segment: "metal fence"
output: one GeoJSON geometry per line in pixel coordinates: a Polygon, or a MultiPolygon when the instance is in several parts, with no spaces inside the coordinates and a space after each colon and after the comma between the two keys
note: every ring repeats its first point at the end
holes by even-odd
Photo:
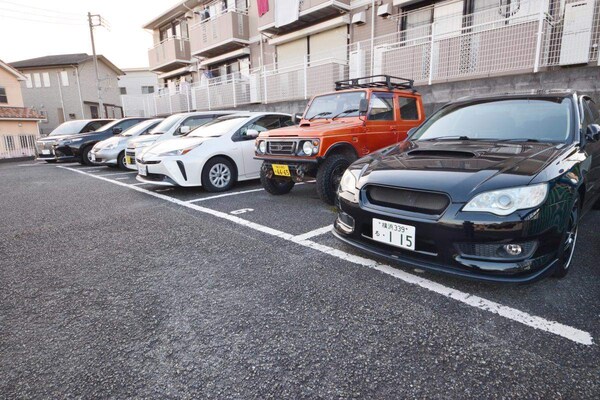
{"type": "MultiPolygon", "coordinates": [[[[269,64],[246,75],[239,73],[204,80],[189,87],[173,87],[153,96],[155,108],[147,107],[148,111],[163,114],[192,110],[207,110],[223,108],[233,108],[252,103],[268,103],[309,98],[315,94],[332,90],[336,80],[371,75],[386,74],[410,78],[420,85],[525,72],[536,72],[545,67],[580,64],[598,61],[598,45],[600,41],[600,0],[568,0],[550,15],[547,0],[524,0],[483,9],[468,15],[462,15],[462,8],[455,8],[457,12],[435,17],[434,23],[424,23],[399,32],[355,43],[345,47],[332,49],[322,54],[312,54],[296,65],[269,64]]],[[[392,17],[399,20],[409,16],[409,12],[392,17]]]]}
{"type": "Polygon", "coordinates": [[[0,159],[35,156],[35,141],[38,137],[35,135],[4,135],[0,137],[0,159]]]}

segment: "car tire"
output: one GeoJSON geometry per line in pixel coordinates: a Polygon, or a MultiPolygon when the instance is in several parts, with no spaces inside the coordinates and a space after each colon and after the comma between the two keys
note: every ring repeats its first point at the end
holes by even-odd
{"type": "Polygon", "coordinates": [[[93,146],[92,145],[88,145],[81,151],[80,160],[79,162],[83,165],[87,165],[89,166],[94,165],[92,161],[91,161],[89,157],[89,153],[91,152],[93,146]]]}
{"type": "Polygon", "coordinates": [[[205,164],[202,171],[202,186],[209,192],[221,192],[229,190],[234,185],[237,180],[236,168],[231,161],[223,157],[214,157],[205,164]]]}
{"type": "Polygon", "coordinates": [[[117,165],[119,169],[123,170],[127,170],[127,168],[125,164],[125,151],[122,151],[117,157],[117,165]]]}
{"type": "Polygon", "coordinates": [[[263,187],[269,194],[274,195],[283,195],[289,193],[296,183],[290,179],[284,179],[272,178],[274,177],[269,178],[266,174],[265,168],[261,168],[260,176],[260,180],[263,187]]]}
{"type": "Polygon", "coordinates": [[[45,160],[46,163],[55,163],[58,161],[54,160],[45,160]]]}
{"type": "Polygon", "coordinates": [[[353,161],[346,156],[341,154],[335,154],[328,157],[318,169],[316,180],[317,192],[322,201],[333,206],[335,203],[335,199],[341,178],[344,172],[353,161]]]}
{"type": "Polygon", "coordinates": [[[581,210],[580,197],[576,194],[568,219],[566,229],[561,242],[562,247],[559,256],[559,261],[553,273],[553,277],[562,278],[568,274],[575,250],[577,239],[579,219],[581,210]]]}

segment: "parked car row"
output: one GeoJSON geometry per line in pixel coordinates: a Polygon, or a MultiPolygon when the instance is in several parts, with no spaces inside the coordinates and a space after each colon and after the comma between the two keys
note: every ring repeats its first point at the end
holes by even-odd
{"type": "Polygon", "coordinates": [[[336,237],[359,250],[411,266],[478,280],[501,282],[530,282],[549,275],[564,277],[570,269],[577,240],[579,220],[600,201],[600,112],[590,97],[570,90],[459,99],[445,106],[426,119],[421,95],[412,88],[412,81],[383,75],[336,82],[336,92],[316,96],[310,101],[298,125],[290,114],[232,111],[176,114],[167,118],[143,121],[128,119],[113,122],[94,132],[60,138],[53,146],[57,161],[68,149],[83,163],[101,163],[138,170],[137,180],[158,185],[199,186],[214,192],[229,190],[237,181],[259,178],[265,190],[276,196],[289,193],[298,181],[316,180],[316,189],[323,202],[336,205],[338,212],[333,231],[336,237]],[[88,145],[127,122],[132,127],[92,147],[88,145]]]}

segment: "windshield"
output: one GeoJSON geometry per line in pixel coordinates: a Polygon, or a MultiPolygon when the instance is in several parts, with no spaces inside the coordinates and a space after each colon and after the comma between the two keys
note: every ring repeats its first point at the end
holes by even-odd
{"type": "Polygon", "coordinates": [[[181,115],[173,115],[165,119],[149,132],[148,134],[162,134],[167,132],[184,117],[181,115]]]}
{"type": "Polygon", "coordinates": [[[480,140],[525,140],[549,142],[563,142],[568,139],[572,121],[571,104],[569,98],[542,98],[538,99],[520,99],[485,101],[474,103],[452,105],[441,110],[419,128],[411,138],[413,140],[473,139],[480,140]]]}
{"type": "Polygon", "coordinates": [[[151,120],[144,121],[129,128],[122,133],[121,132],[120,136],[127,137],[135,136],[140,134],[146,130],[151,126],[152,126],[156,125],[159,120],[155,119],[151,120]]]}
{"type": "Polygon", "coordinates": [[[69,121],[60,125],[51,132],[48,136],[69,135],[76,134],[80,132],[83,127],[90,121],[69,121]]]}
{"type": "Polygon", "coordinates": [[[346,117],[355,117],[359,115],[358,111],[360,102],[360,100],[366,98],[366,92],[362,91],[351,92],[337,93],[315,97],[312,102],[304,117],[306,119],[317,119],[330,118],[347,110],[357,110],[343,115],[346,117]]]}
{"type": "Polygon", "coordinates": [[[224,119],[218,119],[211,121],[206,124],[195,129],[189,133],[186,137],[217,137],[227,133],[238,126],[242,122],[248,118],[240,115],[239,117],[228,117],[224,119]]]}

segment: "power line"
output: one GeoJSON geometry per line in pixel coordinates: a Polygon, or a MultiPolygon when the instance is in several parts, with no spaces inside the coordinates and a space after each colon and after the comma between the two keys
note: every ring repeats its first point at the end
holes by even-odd
{"type": "Polygon", "coordinates": [[[28,18],[19,16],[5,15],[0,15],[0,18],[9,19],[14,19],[34,22],[50,24],[63,25],[82,26],[87,25],[84,23],[79,23],[67,21],[53,20],[44,20],[28,18]]]}
{"type": "Polygon", "coordinates": [[[40,10],[58,14],[62,16],[69,14],[73,16],[80,17],[81,17],[81,15],[74,13],[59,11],[51,9],[43,8],[29,5],[25,5],[5,0],[0,0],[0,3],[8,4],[20,7],[21,8],[26,8],[40,10]]]}
{"type": "Polygon", "coordinates": [[[27,12],[25,11],[10,9],[0,7],[0,10],[7,12],[16,14],[18,16],[23,16],[40,18],[50,20],[70,22],[83,21],[83,15],[79,18],[70,17],[66,17],[47,15],[27,12]]]}

